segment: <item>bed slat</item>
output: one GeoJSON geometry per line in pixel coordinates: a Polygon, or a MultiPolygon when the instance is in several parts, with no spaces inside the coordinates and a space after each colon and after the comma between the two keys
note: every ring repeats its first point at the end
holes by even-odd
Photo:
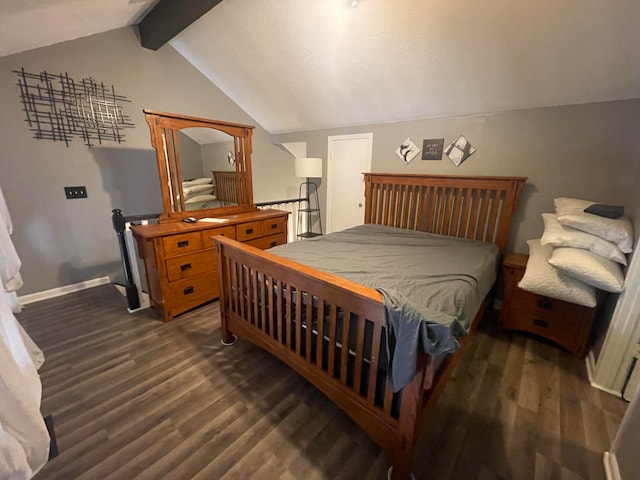
{"type": "Polygon", "coordinates": [[[366,201],[365,222],[420,230],[440,234],[480,240],[497,243],[501,250],[505,248],[509,230],[509,221],[514,208],[516,199],[525,179],[521,177],[479,177],[432,175],[365,174],[365,197],[366,201]],[[420,195],[412,193],[420,191],[420,195]]]}

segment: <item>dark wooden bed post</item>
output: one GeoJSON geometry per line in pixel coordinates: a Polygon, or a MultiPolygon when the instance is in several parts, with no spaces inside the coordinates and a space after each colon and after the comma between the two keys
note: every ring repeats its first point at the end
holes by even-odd
{"type": "Polygon", "coordinates": [[[417,434],[418,419],[425,390],[425,381],[427,377],[427,369],[428,363],[431,357],[426,355],[420,355],[418,361],[417,370],[410,384],[403,388],[399,419],[399,435],[394,444],[391,454],[391,459],[392,467],[389,471],[391,480],[410,480],[414,477],[411,472],[412,468],[414,448],[417,434]]]}
{"type": "Polygon", "coordinates": [[[217,243],[216,244],[218,259],[219,278],[225,280],[220,282],[220,287],[221,289],[219,303],[221,323],[221,341],[223,345],[232,345],[237,342],[237,337],[231,332],[226,321],[226,303],[231,297],[229,293],[230,283],[228,280],[230,275],[228,263],[223,254],[224,245],[217,243]]]}

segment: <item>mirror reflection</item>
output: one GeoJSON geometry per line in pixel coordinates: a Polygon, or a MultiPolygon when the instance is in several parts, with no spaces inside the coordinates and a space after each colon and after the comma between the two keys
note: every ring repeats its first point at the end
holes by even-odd
{"type": "MultiPolygon", "coordinates": [[[[180,177],[182,181],[180,185],[181,193],[180,198],[184,198],[184,210],[189,211],[200,210],[238,205],[238,201],[236,193],[238,191],[235,159],[236,153],[234,137],[224,132],[206,127],[191,127],[176,131],[176,140],[179,159],[180,177]]],[[[173,205],[175,211],[181,211],[181,205],[173,205]]]]}
{"type": "Polygon", "coordinates": [[[145,117],[150,129],[152,145],[155,149],[163,204],[163,213],[160,217],[160,222],[173,221],[191,216],[200,217],[214,217],[218,215],[229,215],[256,210],[253,200],[251,165],[251,154],[253,126],[144,109],[145,117]]]}

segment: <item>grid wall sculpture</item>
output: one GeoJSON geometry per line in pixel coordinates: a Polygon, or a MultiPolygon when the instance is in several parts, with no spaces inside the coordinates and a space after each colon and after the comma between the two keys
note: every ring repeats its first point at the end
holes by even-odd
{"type": "Polygon", "coordinates": [[[29,73],[22,69],[14,72],[18,77],[18,85],[20,89],[20,97],[30,130],[34,132],[34,138],[65,142],[67,147],[74,137],[80,137],[88,147],[107,141],[125,142],[123,129],[135,127],[128,116],[123,113],[122,103],[131,102],[126,97],[116,94],[114,86],[109,86],[90,78],[84,78],[79,82],[70,77],[67,73],[51,74],[45,71],[38,74],[29,73]]]}

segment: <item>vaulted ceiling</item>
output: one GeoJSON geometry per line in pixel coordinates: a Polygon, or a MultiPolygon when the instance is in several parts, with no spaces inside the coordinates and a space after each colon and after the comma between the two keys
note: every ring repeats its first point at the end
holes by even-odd
{"type": "MultiPolygon", "coordinates": [[[[503,0],[359,0],[355,8],[350,0],[224,0],[169,42],[178,51],[268,131],[274,133],[500,111],[524,108],[596,102],[640,97],[640,2],[636,0],[540,0],[534,3],[503,0]]],[[[152,0],[3,0],[0,6],[0,56],[137,23],[156,2],[152,0]]]]}

